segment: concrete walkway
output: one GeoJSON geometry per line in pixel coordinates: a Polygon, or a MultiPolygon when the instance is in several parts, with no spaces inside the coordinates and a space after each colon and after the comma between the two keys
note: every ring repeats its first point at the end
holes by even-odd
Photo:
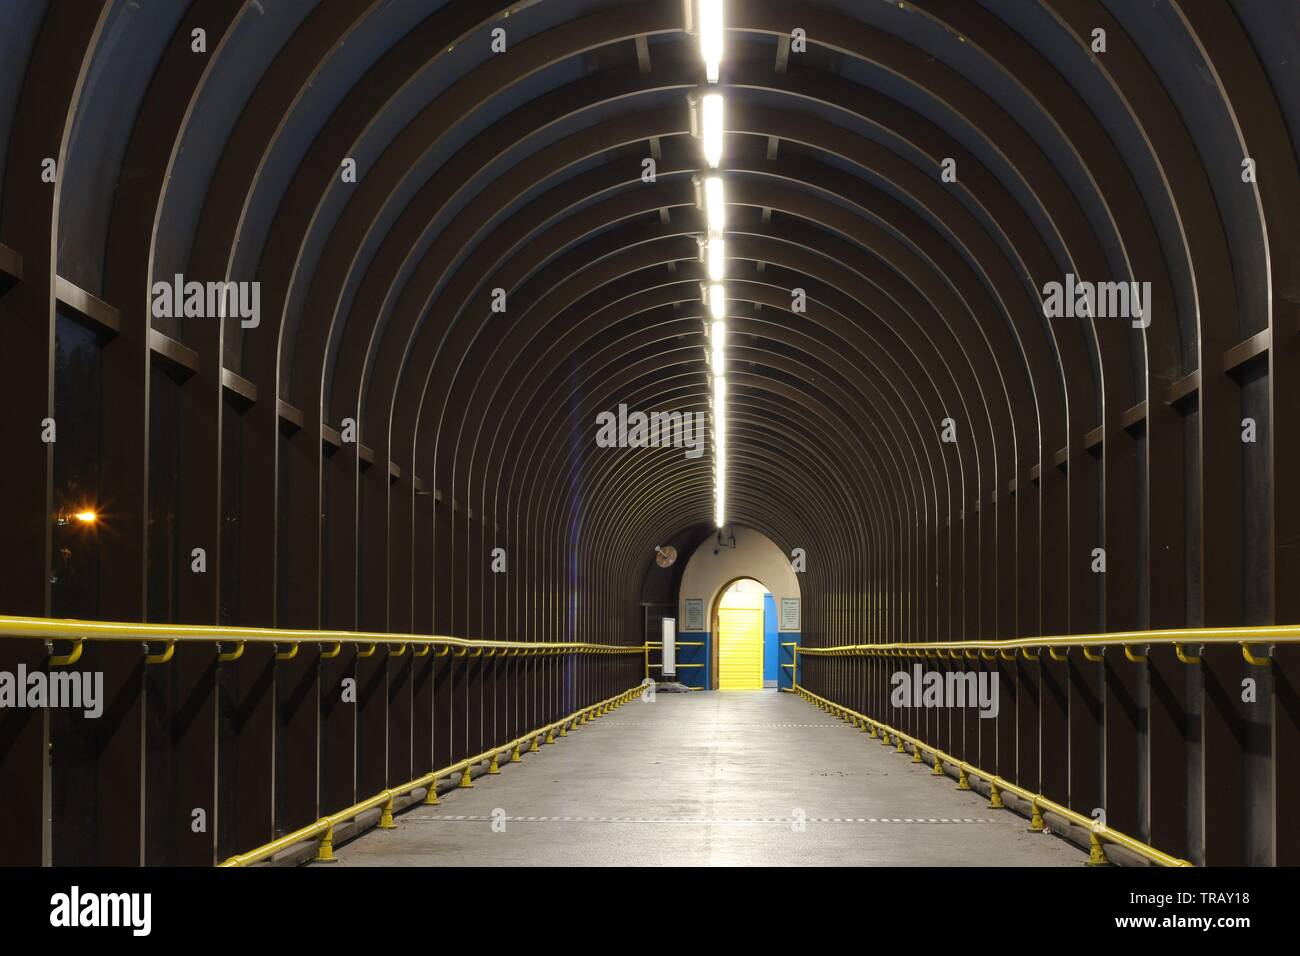
{"type": "Polygon", "coordinates": [[[503,763],[501,776],[479,778],[474,788],[444,794],[440,807],[419,807],[397,817],[398,829],[370,832],[337,851],[342,866],[467,865],[876,865],[1083,866],[1085,854],[1053,836],[1027,833],[1025,820],[1007,810],[990,810],[981,796],[957,791],[951,779],[933,779],[928,766],[918,765],[792,695],[761,691],[658,694],[653,702],[631,702],[514,765],[503,763]]]}

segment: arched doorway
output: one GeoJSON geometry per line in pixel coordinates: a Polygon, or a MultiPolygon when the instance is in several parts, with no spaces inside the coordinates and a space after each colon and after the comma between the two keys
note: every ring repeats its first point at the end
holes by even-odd
{"type": "Polygon", "coordinates": [[[652,674],[662,666],[657,644],[661,639],[663,618],[676,619],[676,680],[694,690],[718,690],[717,610],[721,596],[740,579],[758,580],[770,593],[764,610],[765,626],[763,687],[788,691],[793,686],[795,649],[799,642],[801,596],[799,576],[794,570],[789,555],[763,533],[746,526],[732,525],[724,533],[715,528],[693,528],[668,540],[680,557],[677,561],[657,562],[661,548],[648,558],[642,589],[643,631],[646,640],[655,645],[648,655],[647,674],[652,674]]]}
{"type": "Polygon", "coordinates": [[[765,685],[765,619],[771,616],[766,610],[772,599],[769,590],[754,578],[742,578],[731,583],[719,595],[713,617],[717,660],[717,689],[722,690],[761,690],[765,685]]]}

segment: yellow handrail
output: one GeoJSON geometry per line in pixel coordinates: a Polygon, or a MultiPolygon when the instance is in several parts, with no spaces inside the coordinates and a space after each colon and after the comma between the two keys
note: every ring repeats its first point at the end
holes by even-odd
{"type": "Polygon", "coordinates": [[[378,632],[119,622],[0,615],[0,637],[74,641],[74,649],[69,655],[53,655],[50,662],[65,666],[76,661],[85,641],[128,642],[222,643],[282,644],[294,647],[293,655],[299,644],[375,645],[382,643],[443,647],[447,653],[453,648],[481,653],[486,649],[525,649],[550,653],[645,653],[644,645],[620,645],[589,642],[536,642],[470,639],[447,636],[378,632]]]}
{"type": "MultiPolygon", "coordinates": [[[[1093,842],[1095,854],[1100,852],[1099,841],[1116,843],[1158,865],[1168,867],[1191,867],[1190,862],[1172,856],[1114,829],[1098,825],[1097,821],[1068,808],[1041,794],[1037,794],[947,753],[893,727],[831,701],[796,685],[794,691],[813,703],[834,713],[841,718],[864,722],[887,738],[891,735],[897,738],[899,750],[903,750],[904,740],[912,745],[915,755],[926,751],[933,757],[936,776],[942,774],[941,764],[952,764],[963,777],[975,776],[990,784],[990,807],[1002,807],[1001,792],[1011,792],[1030,802],[1035,810],[1035,823],[1038,811],[1045,809],[1087,829],[1093,842]]],[[[1098,862],[1106,862],[1103,856],[1098,862]]]]}
{"type": "MultiPolygon", "coordinates": [[[[853,655],[861,656],[925,656],[925,651],[953,651],[1021,649],[1027,655],[1030,649],[1079,647],[1084,649],[1136,645],[1174,645],[1177,651],[1182,644],[1216,645],[1239,645],[1247,661],[1252,659],[1248,645],[1300,644],[1300,625],[1272,626],[1187,628],[1019,638],[1002,640],[937,641],[931,642],[897,642],[816,647],[800,645],[799,654],[829,656],[853,655]]],[[[1252,662],[1265,667],[1269,659],[1256,657],[1252,662]]],[[[1088,654],[1090,660],[1101,660],[1100,655],[1088,654]]],[[[1137,657],[1129,652],[1130,659],[1137,657]]]]}

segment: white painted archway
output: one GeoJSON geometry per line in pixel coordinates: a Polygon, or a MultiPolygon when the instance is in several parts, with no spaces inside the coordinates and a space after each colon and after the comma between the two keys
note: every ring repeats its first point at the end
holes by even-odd
{"type": "MultiPolygon", "coordinates": [[[[715,675],[713,665],[713,634],[718,602],[725,590],[738,580],[749,578],[757,580],[772,594],[777,616],[778,640],[784,642],[798,642],[802,612],[800,584],[788,557],[772,540],[752,528],[733,526],[735,547],[718,548],[716,537],[710,537],[697,547],[684,569],[678,599],[678,632],[681,640],[702,640],[705,645],[701,663],[708,663],[702,686],[711,686],[715,675]],[[783,620],[788,612],[798,608],[797,621],[783,620]],[[688,614],[688,602],[699,602],[694,616],[688,614]]],[[[779,663],[788,659],[778,654],[779,663]]]]}

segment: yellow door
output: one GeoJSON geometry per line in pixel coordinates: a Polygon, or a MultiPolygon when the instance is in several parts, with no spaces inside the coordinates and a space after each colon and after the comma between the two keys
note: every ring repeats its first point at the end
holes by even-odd
{"type": "Polygon", "coordinates": [[[720,690],[759,690],[763,688],[763,612],[761,608],[721,607],[718,612],[718,686],[720,690]]]}

